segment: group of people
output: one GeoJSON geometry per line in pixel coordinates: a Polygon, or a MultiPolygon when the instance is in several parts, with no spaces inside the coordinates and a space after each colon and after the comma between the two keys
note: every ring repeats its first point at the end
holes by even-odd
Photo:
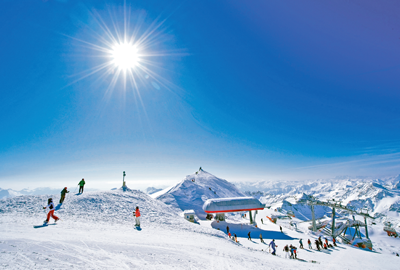
{"type": "MultiPolygon", "coordinates": [[[[44,222],[44,224],[47,224],[50,220],[50,218],[53,218],[56,223],[59,219],[58,217],[54,215],[55,208],[52,197],[51,199],[50,197],[48,200],[47,206],[43,207],[43,209],[48,209],[49,211],[47,215],[47,219],[44,222]]],[[[59,203],[61,204],[64,202],[66,194],[70,192],[70,191],[67,190],[67,187],[66,187],[61,191],[61,195],[59,203]]],[[[83,193],[85,182],[83,177],[82,180],[78,183],[79,187],[79,193],[83,193]]]]}
{"type": "MultiPolygon", "coordinates": [[[[324,242],[322,241],[321,236],[319,238],[315,240],[315,244],[317,249],[319,250],[324,249],[333,248],[333,246],[337,246],[336,244],[336,240],[334,237],[332,241],[333,243],[333,245],[329,243],[328,239],[326,237],[324,242]]],[[[309,247],[312,249],[310,239],[309,241],[309,247]]]]}
{"type": "MultiPolygon", "coordinates": [[[[324,249],[333,248],[333,246],[337,246],[336,244],[336,240],[334,237],[332,241],[333,243],[333,245],[329,243],[328,239],[326,237],[324,242],[322,241],[321,236],[319,238],[315,240],[316,249],[321,250],[322,247],[324,249]]],[[[297,259],[297,247],[291,244],[290,245],[286,245],[283,249],[283,250],[285,253],[285,258],[289,257],[291,259],[297,259]],[[290,256],[289,254],[290,251],[290,256]]],[[[304,240],[300,239],[299,240],[300,249],[304,249],[303,245],[303,241],[304,240]]],[[[307,240],[309,249],[313,249],[312,247],[312,243],[310,239],[307,240]]]]}

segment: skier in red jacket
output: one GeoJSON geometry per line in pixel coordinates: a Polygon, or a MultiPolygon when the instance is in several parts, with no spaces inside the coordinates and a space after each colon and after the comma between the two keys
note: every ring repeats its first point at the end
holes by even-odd
{"type": "Polygon", "coordinates": [[[135,226],[140,227],[140,213],[139,208],[137,205],[136,208],[134,215],[135,217],[135,222],[136,222],[135,226]]]}

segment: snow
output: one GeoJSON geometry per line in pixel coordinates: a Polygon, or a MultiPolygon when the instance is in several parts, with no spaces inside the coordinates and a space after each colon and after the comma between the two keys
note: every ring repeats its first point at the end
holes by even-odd
{"type": "MultiPolygon", "coordinates": [[[[68,193],[64,204],[56,206],[56,213],[61,219],[57,224],[35,229],[32,225],[41,225],[47,213],[41,208],[47,203],[48,195],[25,195],[0,200],[0,267],[6,269],[208,269],[378,269],[398,269],[399,258],[393,254],[400,251],[400,239],[387,236],[383,229],[383,222],[388,218],[380,217],[373,222],[368,220],[369,235],[373,245],[373,251],[365,250],[342,243],[338,243],[338,247],[320,251],[315,250],[314,240],[320,235],[307,230],[311,224],[310,219],[309,206],[297,202],[303,196],[300,191],[292,190],[290,197],[283,193],[270,195],[263,194],[260,199],[268,202],[271,208],[259,211],[255,218],[257,227],[249,224],[248,218],[242,218],[241,213],[229,213],[225,222],[202,220],[197,224],[186,221],[181,215],[181,206],[186,206],[184,210],[195,209],[204,196],[217,198],[244,196],[235,186],[206,172],[201,172],[197,175],[190,175],[177,185],[160,193],[175,200],[175,203],[166,204],[161,200],[137,190],[116,190],[101,192],[85,192],[81,194],[68,193]],[[298,247],[298,260],[285,259],[282,249],[286,244],[292,244],[298,247]],[[290,210],[297,216],[291,219],[278,219],[277,224],[270,222],[265,216],[284,215],[290,210]],[[141,230],[134,229],[133,211],[138,205],[141,212],[141,230]],[[273,238],[277,245],[277,256],[271,255],[268,245],[273,238]],[[226,231],[228,225],[231,233],[238,236],[239,244],[228,238],[226,231]],[[314,249],[308,250],[307,238],[312,241],[314,249]],[[303,239],[304,249],[299,249],[299,239],[303,239]],[[252,241],[247,239],[247,232],[251,232],[252,241]],[[260,242],[260,233],[266,244],[260,242]]],[[[310,184],[308,189],[322,198],[339,194],[354,201],[357,194],[361,194],[359,198],[374,200],[373,211],[385,211],[389,214],[399,212],[390,210],[396,202],[396,192],[392,190],[398,182],[374,181],[382,187],[367,182],[357,183],[346,180],[335,184],[323,183],[310,184]],[[382,191],[389,192],[392,196],[378,196],[382,191]]],[[[329,208],[316,208],[316,215],[324,222],[329,222],[329,208]]],[[[338,211],[337,225],[350,216],[338,211]]],[[[53,198],[56,204],[60,196],[58,192],[53,198]]],[[[291,190],[281,185],[282,190],[291,190]]]]}

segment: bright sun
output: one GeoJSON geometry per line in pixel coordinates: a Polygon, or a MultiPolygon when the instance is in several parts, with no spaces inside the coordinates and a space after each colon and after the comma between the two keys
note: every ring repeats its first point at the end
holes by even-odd
{"type": "Polygon", "coordinates": [[[113,62],[118,68],[122,70],[126,70],[131,69],[137,66],[139,59],[138,50],[136,46],[128,43],[119,43],[121,44],[116,44],[112,49],[111,53],[113,58],[113,62]]]}

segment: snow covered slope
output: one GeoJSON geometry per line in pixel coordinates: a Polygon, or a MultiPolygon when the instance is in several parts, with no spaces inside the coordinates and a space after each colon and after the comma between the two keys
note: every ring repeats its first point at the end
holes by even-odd
{"type": "Polygon", "coordinates": [[[194,209],[198,217],[204,219],[206,214],[202,209],[203,204],[207,199],[216,198],[239,197],[245,197],[246,195],[237,189],[235,185],[223,179],[221,179],[205,171],[201,170],[196,174],[186,176],[185,179],[173,187],[153,194],[152,197],[157,199],[167,204],[182,210],[194,209]]]}
{"type": "MultiPolygon", "coordinates": [[[[173,208],[148,196],[142,192],[134,190],[117,190],[105,192],[88,192],[81,195],[68,194],[64,204],[56,206],[56,215],[62,219],[56,225],[52,224],[35,230],[32,225],[42,224],[46,214],[42,207],[47,201],[48,196],[21,196],[0,200],[0,268],[11,269],[159,269],[253,269],[257,267],[268,269],[294,269],[298,262],[286,262],[282,266],[282,260],[259,250],[247,249],[233,242],[221,231],[197,225],[186,221],[177,214],[173,208]],[[141,230],[134,229],[132,212],[136,205],[140,206],[142,217],[141,230]]],[[[59,198],[57,195],[53,197],[56,203],[59,198]]],[[[307,269],[314,265],[307,263],[307,269]]]]}

